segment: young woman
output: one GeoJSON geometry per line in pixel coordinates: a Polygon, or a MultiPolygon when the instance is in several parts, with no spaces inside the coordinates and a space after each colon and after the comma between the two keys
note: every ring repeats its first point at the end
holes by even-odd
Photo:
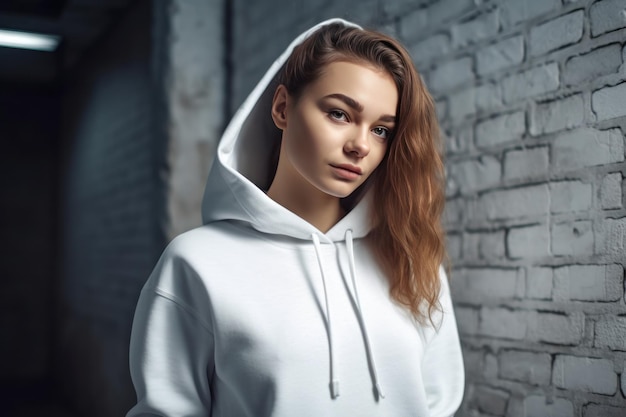
{"type": "Polygon", "coordinates": [[[131,373],[139,401],[127,416],[255,416],[387,416],[451,416],[461,403],[464,385],[462,356],[445,274],[440,266],[445,257],[444,238],[440,222],[443,204],[443,170],[433,102],[415,70],[405,49],[391,38],[335,18],[319,24],[297,38],[277,60],[238,111],[223,136],[207,184],[203,206],[204,225],[172,240],[141,293],[133,326],[130,355],[131,373]]]}

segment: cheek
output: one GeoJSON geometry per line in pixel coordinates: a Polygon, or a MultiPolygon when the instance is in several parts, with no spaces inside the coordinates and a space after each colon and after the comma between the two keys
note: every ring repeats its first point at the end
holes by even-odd
{"type": "Polygon", "coordinates": [[[375,146],[371,147],[373,152],[369,152],[372,157],[371,162],[372,160],[372,170],[376,169],[380,164],[384,158],[386,154],[388,147],[387,143],[380,143],[375,146]]]}
{"type": "Polygon", "coordinates": [[[289,131],[288,146],[288,150],[292,156],[299,159],[306,164],[308,162],[312,162],[314,157],[325,153],[325,141],[321,138],[328,138],[330,132],[324,132],[324,124],[319,121],[313,121],[304,119],[300,119],[291,125],[289,131]]]}

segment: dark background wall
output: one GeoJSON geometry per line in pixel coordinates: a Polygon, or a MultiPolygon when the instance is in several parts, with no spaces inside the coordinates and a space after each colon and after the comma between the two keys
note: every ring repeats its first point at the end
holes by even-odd
{"type": "Polygon", "coordinates": [[[159,223],[159,211],[164,204],[163,180],[158,171],[158,158],[164,159],[164,149],[153,129],[153,114],[156,96],[152,80],[152,6],[150,1],[138,1],[112,27],[106,37],[97,42],[66,77],[63,84],[63,105],[61,199],[60,225],[62,255],[60,259],[59,312],[55,376],[64,395],[71,399],[74,408],[83,415],[104,416],[122,415],[133,397],[127,365],[128,337],[137,294],[157,259],[165,241],[159,223]]]}
{"type": "Polygon", "coordinates": [[[52,89],[3,87],[0,97],[0,138],[9,138],[0,157],[2,171],[4,254],[2,261],[2,330],[13,342],[2,345],[1,383],[24,397],[51,397],[76,416],[122,416],[134,399],[127,368],[128,337],[138,291],[170,237],[199,223],[199,198],[220,130],[273,60],[296,35],[322,19],[338,16],[390,33],[405,42],[435,98],[446,145],[448,178],[446,220],[448,246],[453,263],[452,288],[466,361],[467,391],[459,416],[566,416],[579,417],[622,416],[626,409],[626,311],[624,281],[626,211],[623,198],[624,136],[626,129],[626,6],[622,0],[431,0],[297,1],[137,0],[127,8],[52,89]]]}
{"type": "Polygon", "coordinates": [[[3,85],[0,94],[0,137],[2,141],[2,150],[0,154],[0,188],[2,195],[2,204],[0,208],[0,230],[2,230],[0,266],[0,323],[3,341],[0,345],[0,360],[1,390],[16,396],[22,387],[31,390],[43,390],[42,385],[30,383],[41,379],[50,371],[52,359],[49,348],[52,343],[54,321],[50,314],[54,307],[54,300],[50,295],[57,283],[53,272],[57,266],[56,255],[57,225],[55,218],[58,203],[56,177],[58,171],[59,121],[60,116],[59,107],[60,99],[56,91],[48,89],[39,90],[30,88],[3,85]]]}

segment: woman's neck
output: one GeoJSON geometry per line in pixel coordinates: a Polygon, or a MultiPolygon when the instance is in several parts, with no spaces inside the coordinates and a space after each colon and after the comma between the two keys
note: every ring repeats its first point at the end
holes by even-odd
{"type": "Polygon", "coordinates": [[[333,227],[345,214],[340,204],[340,199],[325,193],[308,183],[304,184],[298,181],[292,181],[289,177],[278,172],[267,193],[269,197],[317,228],[319,230],[325,233],[333,227]]]}

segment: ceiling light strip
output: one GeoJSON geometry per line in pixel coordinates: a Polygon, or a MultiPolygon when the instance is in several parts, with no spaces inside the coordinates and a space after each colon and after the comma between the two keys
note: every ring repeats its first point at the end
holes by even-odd
{"type": "Polygon", "coordinates": [[[0,46],[35,50],[46,51],[55,51],[60,41],[60,36],[33,33],[27,32],[13,31],[0,29],[0,46]]]}

